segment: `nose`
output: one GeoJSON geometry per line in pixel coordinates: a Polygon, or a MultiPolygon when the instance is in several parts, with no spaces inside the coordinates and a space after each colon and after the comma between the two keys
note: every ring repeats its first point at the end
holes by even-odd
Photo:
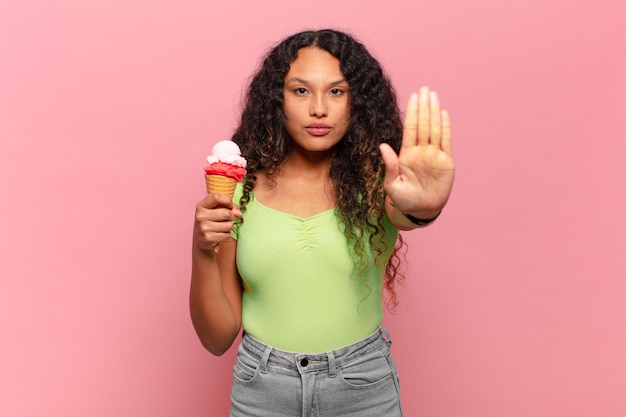
{"type": "Polygon", "coordinates": [[[317,117],[323,117],[327,116],[328,112],[328,107],[327,98],[322,94],[318,94],[311,97],[310,108],[310,115],[317,117]]]}

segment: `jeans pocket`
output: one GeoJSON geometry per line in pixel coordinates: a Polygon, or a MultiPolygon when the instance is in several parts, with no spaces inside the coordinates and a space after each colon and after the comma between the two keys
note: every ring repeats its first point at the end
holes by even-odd
{"type": "Polygon", "coordinates": [[[344,384],[352,388],[367,388],[376,386],[392,380],[393,378],[393,371],[386,356],[382,351],[378,350],[370,353],[342,366],[338,370],[338,374],[344,384]]]}
{"type": "Polygon", "coordinates": [[[249,383],[255,380],[258,371],[260,361],[246,352],[242,349],[240,349],[237,356],[233,369],[233,376],[234,380],[243,383],[249,383]]]}

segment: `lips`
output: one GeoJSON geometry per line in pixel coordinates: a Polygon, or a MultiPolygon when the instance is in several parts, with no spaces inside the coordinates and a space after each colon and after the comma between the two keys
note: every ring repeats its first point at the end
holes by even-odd
{"type": "Polygon", "coordinates": [[[305,130],[310,134],[314,136],[321,136],[325,135],[330,132],[331,128],[330,126],[323,124],[319,124],[315,123],[317,124],[312,124],[305,126],[305,130]]]}

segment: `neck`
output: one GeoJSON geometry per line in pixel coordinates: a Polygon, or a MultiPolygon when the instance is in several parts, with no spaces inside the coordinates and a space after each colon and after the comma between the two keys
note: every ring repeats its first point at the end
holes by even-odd
{"type": "Polygon", "coordinates": [[[281,166],[280,175],[284,175],[297,176],[305,178],[313,178],[323,179],[328,178],[328,176],[331,164],[331,152],[313,152],[305,154],[293,152],[291,151],[281,166]]]}

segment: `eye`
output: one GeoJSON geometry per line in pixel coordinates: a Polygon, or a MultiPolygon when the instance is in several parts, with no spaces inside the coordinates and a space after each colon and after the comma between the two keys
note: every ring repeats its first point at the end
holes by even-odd
{"type": "Polygon", "coordinates": [[[303,95],[307,94],[308,90],[307,92],[306,88],[300,87],[301,88],[296,88],[294,91],[296,95],[303,95]]]}
{"type": "Polygon", "coordinates": [[[330,90],[330,95],[335,96],[339,96],[343,94],[344,94],[344,90],[343,90],[339,88],[332,88],[334,89],[330,90]]]}

